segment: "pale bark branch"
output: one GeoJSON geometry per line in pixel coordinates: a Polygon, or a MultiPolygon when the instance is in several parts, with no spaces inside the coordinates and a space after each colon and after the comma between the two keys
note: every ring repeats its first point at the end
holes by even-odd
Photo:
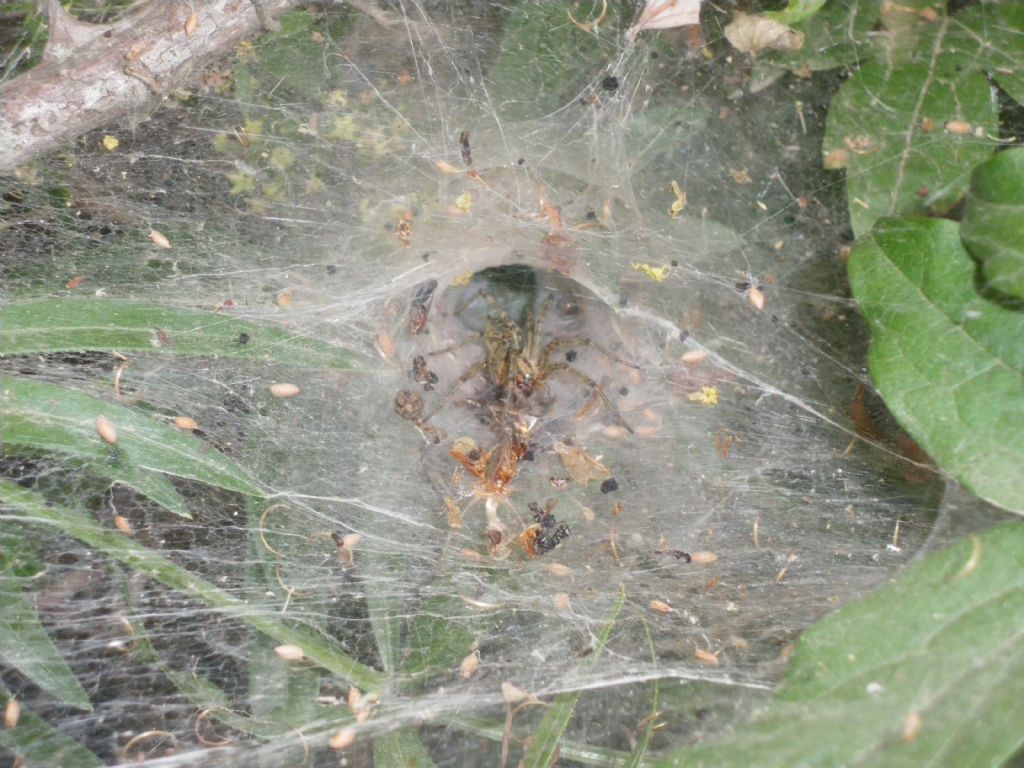
{"type": "Polygon", "coordinates": [[[256,33],[288,9],[297,6],[301,0],[260,0],[265,14],[261,20],[251,0],[156,0],[128,18],[111,25],[87,25],[68,16],[61,8],[52,18],[53,45],[49,46],[42,64],[0,86],[0,174],[12,172],[31,159],[86,132],[131,114],[148,112],[170,93],[185,85],[197,69],[256,33]],[[196,23],[186,31],[186,22],[194,12],[196,23]]]}

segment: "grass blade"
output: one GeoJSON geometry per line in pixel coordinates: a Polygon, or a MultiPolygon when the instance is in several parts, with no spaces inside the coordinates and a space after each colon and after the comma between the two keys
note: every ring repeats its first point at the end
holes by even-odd
{"type": "Polygon", "coordinates": [[[160,352],[185,356],[206,356],[227,357],[258,363],[279,363],[295,366],[342,369],[367,367],[367,362],[355,353],[269,325],[235,318],[218,313],[107,299],[76,298],[15,302],[0,310],[0,325],[6,330],[0,341],[0,354],[18,354],[86,350],[127,352],[131,351],[160,352]]]}
{"type": "MultiPolygon", "coordinates": [[[[570,721],[581,692],[575,691],[559,695],[544,716],[523,759],[522,765],[526,768],[549,768],[559,756],[559,748],[562,737],[570,721]]],[[[594,667],[607,644],[625,602],[626,594],[622,588],[607,621],[597,635],[597,644],[594,650],[578,667],[580,672],[588,671],[594,667]]]]}

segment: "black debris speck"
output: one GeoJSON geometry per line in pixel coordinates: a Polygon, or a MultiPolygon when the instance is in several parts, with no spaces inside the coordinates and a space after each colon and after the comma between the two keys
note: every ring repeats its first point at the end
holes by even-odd
{"type": "Polygon", "coordinates": [[[242,332],[238,338],[238,342],[240,345],[244,345],[248,344],[251,338],[248,333],[242,332]]]}
{"type": "Polygon", "coordinates": [[[618,490],[618,484],[615,478],[614,477],[604,480],[600,487],[601,494],[607,494],[618,490]]]}
{"type": "Polygon", "coordinates": [[[611,74],[603,79],[601,85],[604,90],[611,92],[613,92],[617,90],[619,86],[619,79],[611,74]]]}

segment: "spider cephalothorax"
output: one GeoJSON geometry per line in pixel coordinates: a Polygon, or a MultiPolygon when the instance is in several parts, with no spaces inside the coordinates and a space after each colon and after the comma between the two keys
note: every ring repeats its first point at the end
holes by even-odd
{"type": "Polygon", "coordinates": [[[521,408],[552,375],[560,372],[577,380],[592,390],[620,424],[632,433],[630,427],[598,383],[567,362],[556,361],[555,355],[562,351],[571,351],[583,347],[592,348],[614,361],[632,368],[637,366],[619,357],[601,345],[584,336],[558,337],[544,343],[542,321],[550,312],[558,294],[551,292],[535,311],[538,293],[535,288],[516,297],[521,308],[518,321],[487,286],[474,291],[454,312],[458,315],[480,299],[488,306],[483,329],[470,337],[431,354],[436,355],[446,354],[476,340],[482,340],[486,356],[465,371],[433,413],[443,408],[468,381],[481,376],[496,390],[495,400],[515,409],[521,408]]]}

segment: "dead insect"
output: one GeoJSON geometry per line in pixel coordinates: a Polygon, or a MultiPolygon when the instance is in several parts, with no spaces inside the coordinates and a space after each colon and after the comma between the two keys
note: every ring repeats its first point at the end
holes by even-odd
{"type": "Polygon", "coordinates": [[[394,402],[394,406],[396,413],[404,419],[418,423],[422,415],[424,405],[422,397],[416,393],[409,390],[402,390],[397,393],[394,402]]]}
{"type": "Polygon", "coordinates": [[[531,558],[545,554],[553,550],[565,539],[570,535],[570,528],[566,523],[557,521],[551,513],[555,505],[555,500],[548,499],[543,509],[535,502],[529,503],[528,507],[533,513],[535,524],[529,527],[519,538],[519,542],[531,558]]]}
{"type": "Polygon", "coordinates": [[[429,369],[425,358],[421,355],[417,355],[413,360],[412,365],[412,374],[415,381],[423,385],[424,391],[431,391],[439,380],[437,375],[429,369]]]}
{"type": "Polygon", "coordinates": [[[425,332],[427,328],[427,321],[434,294],[438,284],[436,280],[430,279],[417,286],[410,306],[409,333],[415,335],[425,332]]]}
{"type": "Polygon", "coordinates": [[[460,133],[459,142],[461,149],[461,157],[466,165],[471,165],[473,161],[471,154],[471,150],[469,138],[469,131],[465,130],[460,133]]]}
{"type": "Polygon", "coordinates": [[[655,549],[652,554],[659,555],[666,555],[674,557],[687,563],[691,562],[692,558],[690,554],[682,550],[676,549],[655,549]]]}

